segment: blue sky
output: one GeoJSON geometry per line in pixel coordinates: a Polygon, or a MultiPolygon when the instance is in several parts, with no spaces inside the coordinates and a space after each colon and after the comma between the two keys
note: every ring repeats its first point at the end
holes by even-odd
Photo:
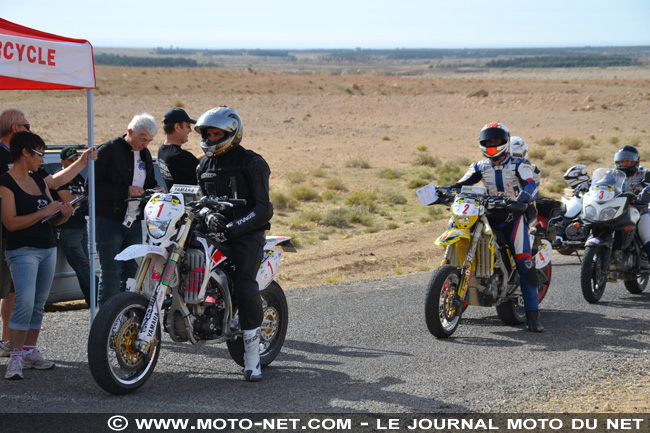
{"type": "Polygon", "coordinates": [[[548,0],[538,1],[516,0],[490,1],[468,0],[247,0],[195,0],[186,3],[181,1],[115,0],[98,2],[86,0],[0,0],[0,17],[19,24],[56,34],[89,40],[95,47],[144,47],[221,48],[450,48],[650,45],[650,0],[548,0]]]}

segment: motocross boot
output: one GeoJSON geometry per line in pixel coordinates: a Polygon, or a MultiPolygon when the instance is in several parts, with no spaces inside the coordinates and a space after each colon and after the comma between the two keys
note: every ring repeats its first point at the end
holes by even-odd
{"type": "Polygon", "coordinates": [[[252,330],[243,330],[244,350],[244,377],[246,381],[253,382],[261,381],[262,379],[260,356],[259,352],[260,336],[260,327],[252,330]]]}
{"type": "Polygon", "coordinates": [[[528,331],[537,332],[543,332],[544,328],[539,319],[539,313],[538,309],[533,311],[526,311],[526,323],[528,331]]]}

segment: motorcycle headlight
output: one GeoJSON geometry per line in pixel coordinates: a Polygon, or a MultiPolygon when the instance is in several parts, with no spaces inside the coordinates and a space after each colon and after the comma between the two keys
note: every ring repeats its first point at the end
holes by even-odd
{"type": "Polygon", "coordinates": [[[587,205],[584,210],[584,211],[586,218],[593,220],[595,220],[597,216],[597,212],[595,208],[596,207],[590,206],[592,205],[587,205]]]}
{"type": "Polygon", "coordinates": [[[462,217],[456,217],[457,224],[460,225],[468,225],[470,222],[470,218],[469,216],[466,216],[462,217]]]}
{"type": "Polygon", "coordinates": [[[162,222],[154,220],[147,220],[147,228],[149,233],[152,238],[157,239],[162,238],[165,234],[169,226],[170,221],[162,222]]]}
{"type": "Polygon", "coordinates": [[[613,219],[618,210],[618,207],[608,207],[601,211],[599,220],[603,221],[607,221],[613,219]]]}

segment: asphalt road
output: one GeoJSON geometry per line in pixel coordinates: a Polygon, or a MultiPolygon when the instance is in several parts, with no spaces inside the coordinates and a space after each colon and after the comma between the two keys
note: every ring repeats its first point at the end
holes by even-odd
{"type": "MultiPolygon", "coordinates": [[[[650,294],[630,295],[621,284],[609,284],[599,305],[589,305],[582,297],[577,282],[579,267],[576,257],[560,257],[554,261],[553,284],[541,308],[546,333],[536,334],[502,324],[493,308],[469,307],[452,339],[437,340],[427,331],[423,315],[423,300],[430,273],[289,290],[290,325],[283,352],[265,372],[261,383],[245,383],[240,368],[230,359],[225,345],[196,347],[186,343],[173,343],[165,334],[160,359],[151,379],[136,393],[119,397],[107,394],[95,384],[88,369],[86,352],[89,323],[89,309],[47,313],[41,337],[41,350],[58,365],[51,371],[25,370],[25,381],[0,381],[0,412],[205,413],[259,412],[282,413],[400,413],[477,412],[512,411],[520,399],[540,399],[547,391],[562,392],[591,378],[621,373],[616,367],[622,363],[645,362],[650,345],[648,309],[650,294]]],[[[0,373],[8,361],[0,360],[0,373]]]]}

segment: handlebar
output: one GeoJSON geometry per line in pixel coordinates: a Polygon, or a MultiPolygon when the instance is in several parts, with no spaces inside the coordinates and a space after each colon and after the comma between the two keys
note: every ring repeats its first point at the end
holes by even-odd
{"type": "Polygon", "coordinates": [[[513,198],[509,197],[489,197],[487,203],[487,209],[502,209],[513,212],[525,212],[528,206],[528,203],[520,202],[513,198]]]}

